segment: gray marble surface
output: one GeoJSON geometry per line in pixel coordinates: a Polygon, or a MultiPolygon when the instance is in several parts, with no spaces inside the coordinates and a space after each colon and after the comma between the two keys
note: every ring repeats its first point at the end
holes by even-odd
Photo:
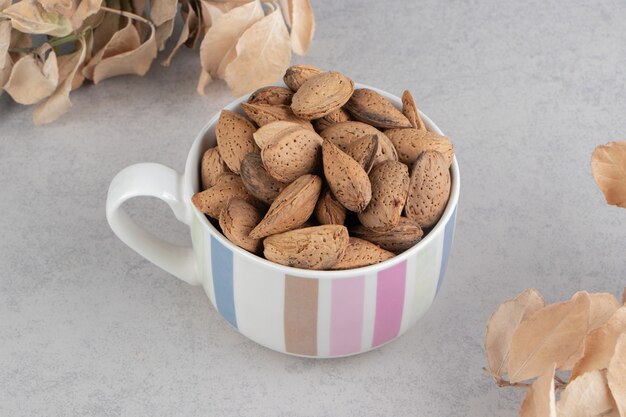
{"type": "MultiPolygon", "coordinates": [[[[589,162],[595,144],[624,139],[626,132],[626,2],[621,0],[437,1],[349,1],[315,1],[319,27],[308,58],[295,60],[345,72],[354,79],[399,94],[407,87],[414,92],[420,107],[454,140],[463,178],[457,234],[444,287],[425,318],[400,339],[371,353],[339,360],[306,360],[274,353],[239,336],[215,313],[201,288],[189,286],[163,272],[124,246],[111,232],[105,220],[104,205],[109,180],[123,167],[141,161],[156,161],[182,170],[188,147],[207,119],[233,98],[222,81],[210,85],[206,98],[196,95],[197,53],[183,49],[169,69],[156,65],[146,77],[121,77],[73,93],[74,110],[52,126],[32,127],[31,109],[13,104],[5,94],[0,99],[0,416],[13,416],[515,416],[524,392],[496,387],[480,369],[485,363],[482,345],[485,322],[498,303],[529,287],[538,287],[550,301],[563,299],[580,289],[620,292],[626,282],[626,211],[607,206],[592,179],[589,162]]],[[[129,203],[133,216],[160,235],[181,243],[189,240],[187,228],[175,221],[166,206],[152,199],[129,203]]]]}

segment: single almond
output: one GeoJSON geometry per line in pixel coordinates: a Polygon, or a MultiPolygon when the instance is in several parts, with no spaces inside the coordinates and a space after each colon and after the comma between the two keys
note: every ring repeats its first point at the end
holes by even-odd
{"type": "Polygon", "coordinates": [[[373,168],[369,176],[372,188],[372,198],[370,203],[364,211],[358,214],[358,218],[363,225],[371,230],[382,231],[387,231],[392,229],[398,224],[407,198],[409,185],[409,178],[408,167],[403,163],[396,161],[386,161],[373,168]]]}
{"type": "Polygon", "coordinates": [[[241,103],[241,108],[246,114],[251,119],[260,127],[276,121],[288,121],[297,123],[310,130],[314,130],[310,122],[302,119],[294,115],[290,107],[286,105],[270,105],[246,103],[241,103]]]}
{"type": "Polygon", "coordinates": [[[385,132],[397,151],[398,155],[398,160],[410,166],[415,162],[421,153],[427,150],[431,150],[440,152],[446,160],[449,167],[454,157],[454,147],[449,138],[425,130],[411,129],[390,129],[385,132]]]}
{"type": "Polygon", "coordinates": [[[231,171],[238,173],[240,172],[240,165],[245,155],[251,152],[259,152],[252,137],[256,129],[253,124],[242,116],[228,110],[222,110],[215,132],[220,155],[231,171]]]}
{"type": "Polygon", "coordinates": [[[231,173],[224,173],[218,179],[214,186],[204,191],[195,194],[192,198],[193,204],[202,212],[215,219],[219,218],[220,213],[229,200],[235,197],[239,197],[252,204],[258,205],[261,203],[250,195],[247,191],[241,179],[238,175],[231,173]]]}
{"type": "Polygon", "coordinates": [[[379,263],[389,259],[395,256],[395,254],[383,249],[376,245],[365,240],[353,237],[349,237],[349,242],[343,255],[339,260],[332,268],[334,270],[353,269],[367,266],[379,263]]]}
{"type": "Polygon", "coordinates": [[[284,133],[288,130],[298,130],[302,128],[302,125],[298,123],[290,121],[275,121],[262,126],[253,134],[254,140],[258,147],[262,150],[269,144],[276,141],[284,133]]]}
{"type": "Polygon", "coordinates": [[[405,217],[401,217],[399,223],[391,230],[384,232],[379,232],[371,230],[362,225],[357,225],[350,229],[350,233],[355,236],[373,243],[386,250],[396,253],[400,253],[412,247],[420,241],[423,236],[423,232],[419,224],[405,217]]]}
{"type": "Polygon", "coordinates": [[[421,118],[413,97],[409,91],[405,90],[402,96],[402,112],[411,124],[413,128],[423,130],[427,130],[425,124],[421,118]]]}
{"type": "Polygon", "coordinates": [[[309,79],[297,90],[292,99],[291,109],[296,116],[306,120],[310,120],[320,118],[342,107],[350,98],[354,90],[354,84],[351,79],[340,73],[331,71],[319,74],[309,79]]]}
{"type": "Polygon", "coordinates": [[[251,104],[272,105],[290,105],[293,93],[290,89],[284,87],[274,86],[267,86],[259,89],[252,93],[247,102],[251,104]]]}
{"type": "Polygon", "coordinates": [[[321,270],[332,268],[344,254],[349,241],[348,229],[341,225],[322,225],[294,230],[270,236],[264,240],[264,255],[269,260],[284,265],[299,268],[321,270]]]}
{"type": "Polygon", "coordinates": [[[286,85],[294,92],[298,90],[307,80],[323,72],[320,68],[315,67],[311,65],[301,64],[303,65],[296,65],[292,66],[287,69],[283,78],[286,85]]]}
{"type": "Polygon", "coordinates": [[[405,208],[406,216],[410,219],[415,221],[424,229],[435,225],[440,218],[446,207],[450,195],[451,185],[449,166],[446,160],[442,154],[436,151],[429,150],[420,154],[414,165],[410,180],[409,191],[405,208]]]}
{"type": "Polygon", "coordinates": [[[364,210],[370,202],[371,196],[371,185],[367,174],[361,165],[340,149],[330,141],[326,140],[323,143],[323,161],[324,173],[329,186],[337,200],[347,209],[356,212],[360,212],[364,210]]]}
{"type": "Polygon", "coordinates": [[[205,190],[215,185],[218,177],[225,173],[230,172],[230,170],[220,155],[217,147],[213,147],[206,150],[203,155],[201,162],[201,177],[202,189],[205,190]]]}
{"type": "Polygon", "coordinates": [[[410,122],[391,102],[375,91],[368,89],[357,89],[346,104],[346,108],[356,119],[376,127],[385,128],[407,128],[412,127],[410,122]]]}
{"type": "Polygon", "coordinates": [[[279,181],[289,183],[303,175],[316,172],[319,170],[321,159],[322,138],[315,132],[302,128],[295,130],[290,130],[282,134],[279,139],[269,144],[262,150],[261,155],[264,167],[271,176],[279,181]]]}
{"type": "Polygon", "coordinates": [[[365,172],[369,173],[373,165],[379,148],[378,135],[367,134],[358,139],[350,144],[346,150],[346,153],[350,156],[362,166],[365,172]]]}
{"type": "Polygon", "coordinates": [[[354,121],[348,121],[346,122],[340,122],[332,125],[320,133],[321,137],[326,140],[330,140],[342,150],[346,151],[351,144],[366,134],[378,135],[379,147],[373,165],[376,165],[387,160],[399,160],[394,146],[384,133],[374,127],[362,122],[354,121]]]}
{"type": "Polygon", "coordinates": [[[335,224],[344,225],[346,218],[346,210],[335,198],[330,190],[331,189],[325,189],[319,198],[314,211],[314,216],[320,224],[335,224]]]}
{"type": "Polygon", "coordinates": [[[236,197],[229,200],[222,210],[219,217],[219,224],[225,236],[232,242],[238,246],[252,253],[260,253],[262,241],[258,239],[249,238],[249,233],[258,223],[263,218],[257,208],[242,199],[236,197]]]}
{"type": "Polygon", "coordinates": [[[256,239],[298,228],[307,221],[313,212],[321,190],[321,186],[322,182],[319,176],[311,175],[304,175],[296,180],[288,186],[278,195],[261,221],[250,233],[250,237],[256,239]]]}
{"type": "Polygon", "coordinates": [[[241,178],[245,187],[251,195],[268,204],[271,204],[279,194],[288,184],[278,181],[268,174],[263,165],[260,155],[255,153],[249,153],[244,159],[241,164],[241,178]]]}
{"type": "Polygon", "coordinates": [[[321,132],[325,129],[334,124],[338,123],[352,120],[351,114],[342,107],[333,111],[321,118],[313,120],[313,126],[317,132],[321,132]]]}

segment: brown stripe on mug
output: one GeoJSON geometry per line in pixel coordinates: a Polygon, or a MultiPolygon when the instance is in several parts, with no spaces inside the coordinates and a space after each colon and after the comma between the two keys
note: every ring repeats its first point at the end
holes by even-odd
{"type": "Polygon", "coordinates": [[[318,298],[318,280],[285,275],[285,304],[284,319],[285,341],[286,351],[295,354],[314,356],[317,355],[317,320],[318,298]]]}

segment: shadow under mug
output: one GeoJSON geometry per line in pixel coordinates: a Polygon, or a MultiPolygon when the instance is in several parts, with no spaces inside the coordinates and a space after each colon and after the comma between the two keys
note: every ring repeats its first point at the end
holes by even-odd
{"type": "MultiPolygon", "coordinates": [[[[341,357],[369,351],[393,340],[410,328],[431,306],[442,283],[453,239],[460,184],[458,164],[455,157],[451,166],[452,190],[446,209],[436,226],[414,247],[382,263],[357,269],[340,271],[311,271],[279,265],[247,252],[228,241],[191,202],[192,195],[200,190],[200,161],[205,150],[216,145],[214,130],[220,113],[212,117],[192,144],[183,174],[160,164],[142,163],[130,166],[118,173],[111,183],[106,201],[106,215],[111,228],[123,242],[151,262],[187,283],[203,286],[208,297],[221,316],[246,337],[266,347],[283,353],[316,358],[341,357]],[[169,205],[177,219],[191,228],[192,247],[173,245],[156,237],[136,224],[121,207],[126,200],[140,196],[158,197],[169,205]]],[[[375,88],[355,83],[355,88],[369,88],[376,91],[401,108],[401,99],[375,88]]],[[[224,108],[241,113],[239,105],[249,97],[244,95],[224,108]]],[[[428,129],[439,134],[444,134],[426,115],[420,114],[428,129]]]]}

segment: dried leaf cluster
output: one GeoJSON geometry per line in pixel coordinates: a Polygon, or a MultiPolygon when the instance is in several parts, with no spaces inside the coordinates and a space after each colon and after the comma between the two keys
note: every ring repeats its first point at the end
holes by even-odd
{"type": "Polygon", "coordinates": [[[626,416],[626,288],[621,305],[613,294],[578,292],[568,301],[546,305],[542,296],[536,289],[528,289],[516,297],[501,304],[489,319],[485,337],[485,349],[488,361],[487,370],[499,386],[528,387],[527,393],[520,410],[520,417],[626,416]]]}
{"type": "Polygon", "coordinates": [[[174,22],[179,14],[183,24],[174,46],[161,64],[167,67],[182,44],[194,49],[199,44],[200,72],[197,91],[203,95],[207,83],[214,79],[224,79],[235,94],[239,95],[278,80],[289,65],[292,50],[303,56],[307,51],[316,26],[310,0],[86,0],[0,0],[0,94],[5,91],[18,103],[28,105],[37,104],[32,117],[35,124],[51,123],[71,108],[69,94],[88,80],[96,84],[110,77],[127,74],[144,75],[150,68],[157,54],[174,34],[174,22]]]}
{"type": "Polygon", "coordinates": [[[598,146],[593,153],[591,162],[593,175],[598,186],[604,194],[608,204],[626,208],[626,141],[621,141],[617,142],[610,142],[605,145],[598,146]]]}

